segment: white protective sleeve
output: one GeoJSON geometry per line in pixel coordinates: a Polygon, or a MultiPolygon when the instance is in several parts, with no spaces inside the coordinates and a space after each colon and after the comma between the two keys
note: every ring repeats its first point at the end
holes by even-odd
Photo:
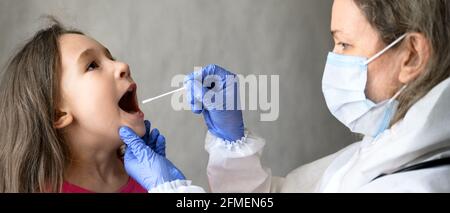
{"type": "Polygon", "coordinates": [[[223,140],[208,132],[205,141],[205,150],[210,154],[207,170],[208,177],[211,191],[224,193],[231,192],[237,193],[241,192],[246,193],[273,192],[315,192],[319,184],[326,169],[339,153],[334,154],[300,167],[292,171],[285,177],[272,177],[270,169],[262,166],[260,159],[265,143],[264,139],[256,136],[246,130],[243,140],[232,143],[223,140]]]}
{"type": "Polygon", "coordinates": [[[202,193],[206,192],[202,188],[198,186],[192,185],[190,180],[176,180],[171,182],[167,182],[163,184],[161,184],[156,187],[149,190],[149,193],[202,193]]]}
{"type": "MultiPolygon", "coordinates": [[[[264,139],[245,131],[245,136],[242,140],[231,143],[221,139],[208,132],[205,141],[205,149],[210,155],[207,170],[208,177],[211,191],[224,193],[231,192],[237,193],[260,192],[315,192],[325,170],[338,154],[334,154],[298,168],[289,173],[286,177],[271,177],[271,170],[262,166],[260,159],[265,143],[264,139]]],[[[153,193],[159,193],[163,192],[170,193],[200,193],[205,192],[204,189],[198,186],[191,185],[191,181],[187,180],[178,180],[159,185],[148,192],[153,193]]]]}
{"type": "Polygon", "coordinates": [[[211,191],[224,193],[231,192],[270,192],[271,170],[262,166],[260,161],[260,157],[265,143],[264,139],[255,136],[246,131],[243,139],[231,143],[223,140],[208,131],[205,141],[205,148],[209,155],[209,160],[207,168],[207,173],[211,191]]]}

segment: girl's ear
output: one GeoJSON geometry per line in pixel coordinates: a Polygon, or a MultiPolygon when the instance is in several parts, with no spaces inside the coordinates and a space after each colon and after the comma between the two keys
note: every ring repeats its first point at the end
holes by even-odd
{"type": "Polygon", "coordinates": [[[56,118],[54,122],[54,127],[57,129],[61,129],[66,127],[72,123],[73,121],[73,117],[71,113],[67,112],[62,112],[58,110],[56,113],[56,118]]]}

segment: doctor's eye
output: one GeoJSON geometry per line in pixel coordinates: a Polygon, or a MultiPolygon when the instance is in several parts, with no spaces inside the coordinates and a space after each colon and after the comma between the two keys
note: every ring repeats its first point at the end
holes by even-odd
{"type": "Polygon", "coordinates": [[[87,71],[92,71],[98,68],[99,67],[97,63],[98,62],[93,61],[90,63],[89,64],[87,68],[87,71]]]}
{"type": "Polygon", "coordinates": [[[349,44],[340,42],[340,43],[337,44],[337,46],[338,46],[343,50],[345,50],[349,48],[350,47],[352,46],[349,44]]]}

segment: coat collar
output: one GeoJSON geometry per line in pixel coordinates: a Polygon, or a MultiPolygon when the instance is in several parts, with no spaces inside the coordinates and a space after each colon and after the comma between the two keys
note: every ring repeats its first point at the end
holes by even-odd
{"type": "Polygon", "coordinates": [[[342,181],[341,189],[351,190],[368,183],[380,174],[393,172],[407,165],[418,163],[425,160],[435,158],[439,158],[450,153],[450,77],[435,87],[424,97],[414,105],[410,109],[403,119],[391,128],[375,139],[369,137],[365,137],[359,148],[355,153],[353,164],[346,173],[342,181]]]}

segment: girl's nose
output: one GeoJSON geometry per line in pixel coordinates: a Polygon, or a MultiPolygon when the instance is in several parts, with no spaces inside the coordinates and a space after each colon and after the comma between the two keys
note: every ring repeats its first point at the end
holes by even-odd
{"type": "Polygon", "coordinates": [[[121,62],[115,62],[117,63],[116,65],[117,67],[115,75],[116,78],[119,79],[130,77],[130,72],[129,65],[125,63],[121,62]]]}

